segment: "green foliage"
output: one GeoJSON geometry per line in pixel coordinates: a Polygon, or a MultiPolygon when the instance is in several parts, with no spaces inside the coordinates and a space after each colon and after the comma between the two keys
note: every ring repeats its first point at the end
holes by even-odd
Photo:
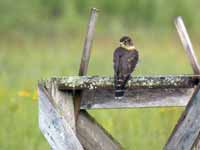
{"type": "Polygon", "coordinates": [[[39,0],[31,1],[21,0],[17,1],[9,0],[0,0],[0,31],[21,30],[25,30],[30,32],[41,31],[45,29],[49,32],[61,30],[64,31],[69,28],[68,24],[73,23],[72,27],[76,28],[77,23],[84,22],[87,18],[91,7],[95,7],[100,9],[100,14],[102,22],[103,22],[101,28],[106,28],[106,24],[110,23],[111,24],[117,20],[123,24],[122,28],[130,26],[135,27],[145,26],[157,28],[167,28],[171,25],[174,18],[179,15],[183,16],[187,23],[189,27],[196,29],[198,28],[198,23],[200,23],[200,15],[196,13],[196,9],[197,10],[200,3],[198,0],[194,0],[190,1],[186,0],[174,0],[164,1],[156,0],[152,1],[146,0],[114,0],[103,0],[99,1],[89,0],[39,0]]]}

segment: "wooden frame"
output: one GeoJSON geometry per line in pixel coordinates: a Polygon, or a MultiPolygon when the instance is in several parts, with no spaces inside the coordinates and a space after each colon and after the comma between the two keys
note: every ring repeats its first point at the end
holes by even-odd
{"type": "Polygon", "coordinates": [[[186,106],[185,110],[182,114],[168,141],[163,149],[170,150],[179,150],[200,149],[200,144],[199,140],[200,134],[200,74],[200,68],[190,40],[181,17],[177,18],[175,23],[180,37],[193,70],[196,75],[160,76],[155,76],[135,77],[130,80],[127,86],[125,98],[117,101],[114,97],[113,78],[109,77],[100,77],[94,76],[90,77],[86,76],[90,55],[94,33],[94,29],[98,10],[94,8],[91,11],[91,15],[88,26],[88,31],[85,40],[79,72],[79,76],[69,77],[60,77],[39,81],[38,87],[39,99],[39,127],[53,150],[119,150],[123,147],[99,124],[87,113],[86,109],[107,108],[124,108],[147,107],[186,106]]]}

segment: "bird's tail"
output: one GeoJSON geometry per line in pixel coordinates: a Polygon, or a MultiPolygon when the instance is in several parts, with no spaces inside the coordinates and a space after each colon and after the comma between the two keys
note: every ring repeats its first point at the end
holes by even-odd
{"type": "Polygon", "coordinates": [[[130,77],[131,76],[128,76],[123,79],[119,79],[115,78],[115,99],[119,99],[123,98],[123,97],[125,93],[125,86],[130,77]]]}
{"type": "Polygon", "coordinates": [[[123,85],[125,85],[123,80],[119,79],[115,81],[115,99],[120,99],[124,96],[125,92],[125,86],[123,85]]]}
{"type": "Polygon", "coordinates": [[[117,89],[119,90],[115,90],[115,97],[116,99],[120,99],[124,96],[125,90],[121,90],[117,89]]]}

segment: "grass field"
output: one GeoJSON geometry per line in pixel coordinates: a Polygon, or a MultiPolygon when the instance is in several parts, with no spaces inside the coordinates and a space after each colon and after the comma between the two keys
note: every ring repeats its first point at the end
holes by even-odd
{"type": "MultiPolygon", "coordinates": [[[[1,36],[0,41],[0,68],[1,72],[0,77],[0,116],[1,120],[0,131],[0,150],[45,150],[49,149],[48,144],[38,129],[38,112],[37,89],[37,81],[43,78],[47,78],[53,76],[62,76],[77,75],[82,51],[84,32],[79,34],[44,35],[37,37],[24,35],[20,33],[15,33],[11,36],[1,36]]],[[[106,110],[101,111],[97,110],[88,111],[124,146],[124,150],[160,150],[171,132],[183,108],[148,108],[148,109],[106,110]]],[[[157,32],[150,31],[146,32],[139,31],[131,31],[131,36],[133,32],[136,45],[140,53],[140,61],[135,73],[135,75],[177,74],[190,74],[192,72],[185,54],[177,37],[175,31],[157,32]]],[[[121,33],[111,34],[101,34],[97,32],[92,51],[91,59],[89,67],[89,75],[107,75],[112,76],[113,72],[112,65],[112,55],[113,51],[116,46],[121,33]]],[[[199,47],[198,42],[194,40],[195,49],[199,47]]]]}

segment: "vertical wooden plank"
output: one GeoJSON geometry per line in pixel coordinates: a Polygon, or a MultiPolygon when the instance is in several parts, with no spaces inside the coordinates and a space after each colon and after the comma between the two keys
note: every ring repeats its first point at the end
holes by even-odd
{"type": "Polygon", "coordinates": [[[175,19],[175,25],[177,29],[178,33],[182,43],[187,55],[191,65],[195,74],[200,74],[200,67],[198,63],[197,58],[194,51],[193,47],[188,34],[185,26],[183,21],[181,17],[180,16],[175,19]]]}
{"type": "Polygon", "coordinates": [[[39,86],[38,88],[39,96],[39,125],[40,129],[47,140],[51,147],[51,149],[58,150],[83,150],[82,146],[76,136],[75,132],[73,131],[68,123],[65,119],[57,110],[54,104],[53,105],[53,100],[49,94],[43,86],[39,86]]]}
{"type": "Polygon", "coordinates": [[[87,34],[85,39],[83,51],[81,60],[79,72],[79,76],[82,76],[87,74],[87,71],[90,57],[92,44],[94,35],[96,20],[97,20],[98,12],[97,14],[98,10],[96,8],[92,8],[91,11],[90,17],[88,25],[87,34]]]}
{"type": "Polygon", "coordinates": [[[196,87],[195,91],[187,106],[186,107],[185,111],[182,114],[179,120],[170,137],[166,145],[165,146],[165,150],[189,150],[193,147],[196,140],[197,139],[200,132],[200,85],[197,87],[196,87]]]}
{"type": "MultiPolygon", "coordinates": [[[[96,8],[92,8],[90,13],[90,17],[88,25],[87,33],[85,39],[83,50],[80,66],[79,71],[79,76],[83,76],[87,74],[88,66],[90,58],[92,44],[94,36],[95,26],[98,14],[98,10],[96,8]]],[[[75,94],[74,99],[75,117],[77,121],[80,109],[81,97],[82,93],[80,90],[78,93],[78,90],[75,94]]]]}

